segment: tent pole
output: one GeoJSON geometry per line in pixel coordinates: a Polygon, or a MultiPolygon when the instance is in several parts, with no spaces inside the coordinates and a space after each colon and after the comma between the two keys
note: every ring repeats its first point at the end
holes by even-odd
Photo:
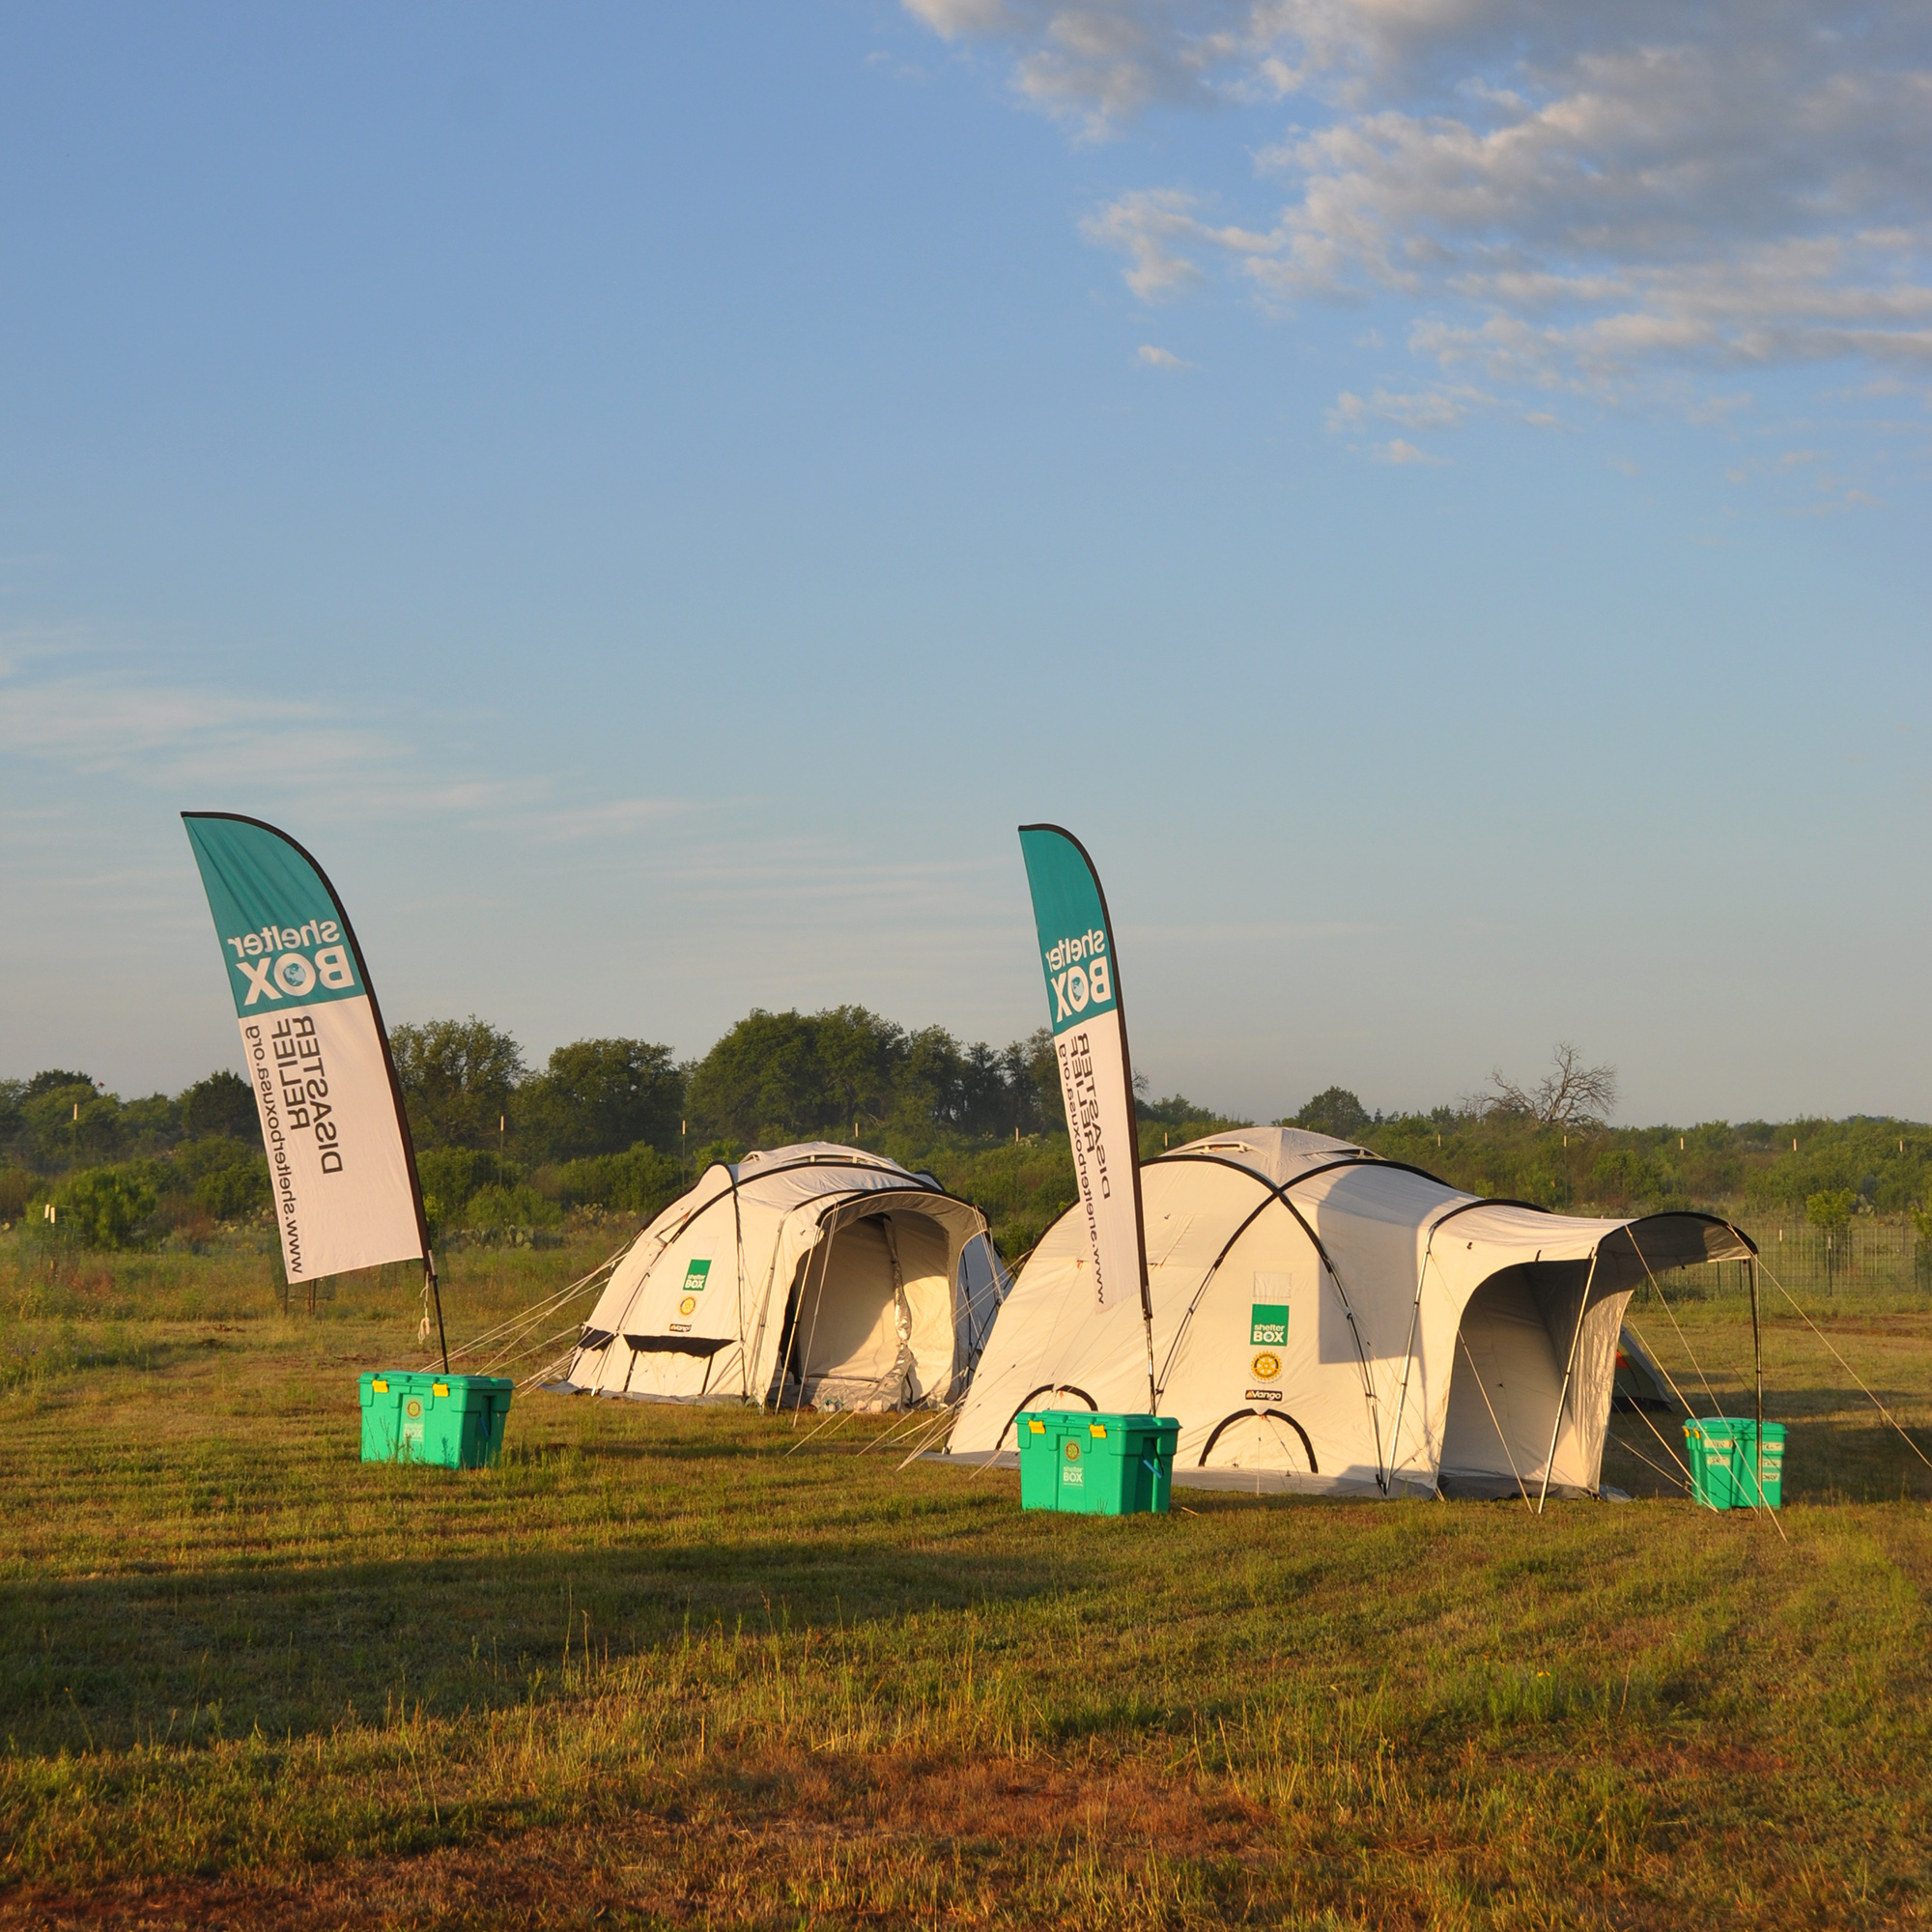
{"type": "MultiPolygon", "coordinates": [[[[825,1232],[821,1221],[823,1254],[817,1296],[814,1300],[811,1321],[804,1352],[796,1357],[798,1392],[794,1406],[794,1431],[802,1409],[806,1370],[815,1334],[815,1328],[829,1267],[829,1258],[834,1235],[825,1232]]],[[[794,1323],[793,1343],[796,1347],[796,1323],[794,1323]]],[[[808,1262],[808,1281],[810,1276],[810,1265],[808,1262]]]]}
{"type": "Polygon", "coordinates": [[[1390,1438],[1389,1453],[1391,1476],[1400,1465],[1400,1426],[1406,1407],[1406,1399],[1413,1365],[1413,1354],[1416,1331],[1419,1324],[1419,1312],[1435,1229],[1432,1223],[1418,1276],[1418,1284],[1411,1314],[1411,1321],[1406,1346],[1404,1375],[1390,1438]]]}
{"type": "Polygon", "coordinates": [[[425,1284],[433,1302],[436,1317],[439,1345],[441,1354],[443,1373],[446,1377],[449,1373],[449,1360],[436,1266],[432,1251],[426,1247],[424,1253],[425,1284]]]}
{"type": "Polygon", "coordinates": [[[1542,1515],[1548,1490],[1553,1461],[1574,1367],[1575,1354],[1580,1340],[1580,1331],[1587,1312],[1588,1300],[1600,1250],[1593,1249],[1564,1374],[1537,1506],[1537,1515],[1542,1515]]]}
{"type": "Polygon", "coordinates": [[[1757,1282],[1756,1260],[1754,1255],[1746,1262],[1749,1290],[1753,1338],[1753,1357],[1755,1399],[1755,1479],[1757,1499],[1763,1501],[1762,1462],[1764,1416],[1760,1307],[1757,1282]]]}

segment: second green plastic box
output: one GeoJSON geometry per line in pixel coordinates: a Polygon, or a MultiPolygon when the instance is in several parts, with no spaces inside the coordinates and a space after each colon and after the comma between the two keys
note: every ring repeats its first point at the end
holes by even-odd
{"type": "Polygon", "coordinates": [[[515,1382],[503,1378],[390,1371],[366,1373],[360,1378],[361,1457],[364,1462],[414,1461],[449,1467],[475,1468],[494,1464],[499,1457],[515,1382]]]}
{"type": "Polygon", "coordinates": [[[1755,1420],[1719,1417],[1688,1419],[1684,1426],[1693,1499],[1715,1510],[1754,1507],[1760,1500],[1773,1510],[1781,1507],[1781,1481],[1786,1431],[1784,1425],[1767,1422],[1762,1431],[1762,1497],[1757,1484],[1760,1465],[1759,1434],[1755,1420]]]}
{"type": "Polygon", "coordinates": [[[1145,1414],[1057,1410],[1021,1413],[1016,1419],[1019,1440],[1022,1508],[1101,1515],[1169,1511],[1173,1462],[1179,1425],[1176,1419],[1145,1414]]]}

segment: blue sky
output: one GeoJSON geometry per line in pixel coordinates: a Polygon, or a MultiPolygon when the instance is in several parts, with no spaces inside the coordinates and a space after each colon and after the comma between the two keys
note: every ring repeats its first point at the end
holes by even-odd
{"type": "Polygon", "coordinates": [[[230,1064],[235,1040],[179,810],[239,810],[283,824],[319,854],[351,906],[391,1019],[476,1011],[511,1027],[534,1059],[582,1034],[638,1034],[696,1054],[748,1008],[855,1002],[1001,1041],[1043,1019],[1014,826],[1057,818],[1094,849],[1113,902],[1137,1060],[1156,1089],[1271,1118],[1337,1080],[1378,1106],[1427,1105],[1539,1066],[1559,1037],[1621,1068],[1626,1120],[1889,1110],[1932,1119],[1925,838],[1932,781],[1927,653],[1932,31],[1876,9],[1632,6],[1608,23],[1500,2],[1058,5],[1018,0],[745,8],[8,9],[0,128],[0,1071],[77,1065],[129,1094],[230,1064]]]}

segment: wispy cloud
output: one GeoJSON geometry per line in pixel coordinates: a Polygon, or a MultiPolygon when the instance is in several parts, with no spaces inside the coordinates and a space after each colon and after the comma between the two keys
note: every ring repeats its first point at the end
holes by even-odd
{"type": "Polygon", "coordinates": [[[169,795],[179,807],[214,807],[268,786],[283,797],[327,803],[330,816],[353,819],[412,810],[495,827],[533,844],[624,834],[683,809],[675,800],[629,798],[559,807],[548,780],[523,774],[426,773],[409,721],[378,720],[322,703],[243,690],[145,678],[127,665],[73,670],[70,662],[103,655],[99,646],[74,633],[0,639],[0,754],[44,762],[85,776],[113,776],[169,795]]]}
{"type": "Polygon", "coordinates": [[[1179,370],[1189,368],[1193,365],[1168,350],[1154,345],[1143,344],[1137,349],[1137,359],[1142,365],[1166,370],[1179,370]]]}
{"type": "Polygon", "coordinates": [[[1932,359],[1932,12],[1819,0],[1802,7],[1721,0],[1694,9],[1650,0],[1605,9],[1561,8],[1519,0],[906,0],[909,11],[950,40],[1005,46],[1020,97],[1093,136],[1121,132],[1151,106],[1286,102],[1296,123],[1257,156],[1259,173],[1283,192],[1262,218],[1226,222],[1191,191],[1151,185],[1113,197],[1083,223],[1089,240],[1127,256],[1126,284],[1145,301],[1166,300],[1227,271],[1273,305],[1374,298],[1411,305],[1410,350],[1456,381],[1609,399],[1630,396],[1661,370],[1718,380],[1724,372],[1851,360],[1926,387],[1932,359]]]}
{"type": "Polygon", "coordinates": [[[517,828],[535,843],[554,843],[590,838],[630,836],[649,825],[668,820],[691,809],[687,801],[666,798],[634,798],[608,801],[579,808],[534,811],[520,816],[517,828]]]}
{"type": "Polygon", "coordinates": [[[1395,439],[1384,443],[1374,445],[1371,453],[1378,462],[1400,467],[1416,466],[1436,467],[1446,465],[1450,459],[1427,452],[1403,439],[1395,439]]]}

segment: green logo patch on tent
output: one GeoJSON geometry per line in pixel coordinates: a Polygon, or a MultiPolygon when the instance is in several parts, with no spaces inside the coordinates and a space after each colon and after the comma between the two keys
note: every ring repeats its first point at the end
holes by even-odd
{"type": "Polygon", "coordinates": [[[1283,1345],[1287,1343],[1290,1313],[1288,1304],[1251,1304],[1250,1346],[1283,1345]]]}
{"type": "Polygon", "coordinates": [[[708,1258],[690,1261],[684,1282],[684,1293],[694,1293],[703,1290],[707,1284],[708,1273],[712,1264],[708,1258]]]}

